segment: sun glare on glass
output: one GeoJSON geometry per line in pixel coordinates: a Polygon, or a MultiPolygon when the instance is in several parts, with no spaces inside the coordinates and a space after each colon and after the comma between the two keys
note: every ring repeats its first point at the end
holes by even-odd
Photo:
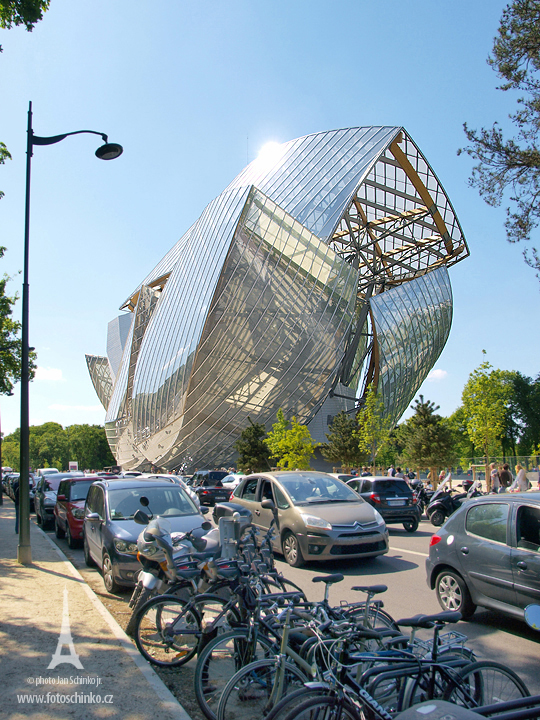
{"type": "Polygon", "coordinates": [[[272,141],[265,144],[261,149],[258,155],[257,160],[263,163],[267,164],[271,164],[279,159],[283,151],[283,145],[277,142],[272,141]]]}

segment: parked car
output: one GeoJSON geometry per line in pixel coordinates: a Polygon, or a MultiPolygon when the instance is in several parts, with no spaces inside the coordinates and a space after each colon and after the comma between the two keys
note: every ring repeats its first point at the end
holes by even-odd
{"type": "Polygon", "coordinates": [[[169,521],[173,532],[185,532],[200,527],[204,521],[203,514],[206,509],[201,512],[182,487],[167,481],[135,478],[107,479],[102,478],[91,485],[86,501],[83,534],[84,558],[88,566],[96,565],[101,568],[106,589],[113,594],[122,588],[134,586],[136,573],[141,569],[136,557],[137,551],[136,542],[142,527],[132,520],[137,509],[169,521]],[[140,502],[141,498],[148,498],[148,508],[140,502]]]}
{"type": "Polygon", "coordinates": [[[50,474],[58,474],[60,471],[56,468],[41,468],[36,471],[36,476],[41,477],[50,474]]]}
{"type": "Polygon", "coordinates": [[[343,482],[325,473],[312,471],[281,471],[247,476],[233,492],[230,500],[252,511],[254,525],[265,531],[269,526],[273,516],[272,511],[261,506],[264,499],[272,500],[277,510],[279,529],[273,540],[274,549],[284,555],[286,560],[291,566],[298,567],[308,560],[326,560],[342,557],[356,558],[376,556],[388,552],[388,532],[382,516],[343,482]]]}
{"type": "Polygon", "coordinates": [[[331,476],[343,481],[343,482],[347,482],[349,480],[353,479],[357,479],[357,475],[341,473],[329,473],[331,476]]]}
{"type": "Polygon", "coordinates": [[[85,503],[88,492],[94,481],[102,479],[99,475],[63,479],[59,484],[54,511],[55,534],[58,539],[66,537],[69,548],[74,548],[82,544],[82,536],[85,503]]]}
{"type": "Polygon", "coordinates": [[[241,481],[246,475],[242,473],[231,473],[222,479],[222,485],[229,490],[233,490],[234,488],[238,486],[241,481]]]}
{"type": "Polygon", "coordinates": [[[74,471],[63,473],[54,473],[42,475],[39,479],[36,488],[34,498],[34,505],[37,522],[45,529],[53,525],[54,521],[54,508],[56,504],[57,491],[60,483],[63,479],[77,477],[83,477],[85,473],[78,471],[74,471]]]}
{"type": "Polygon", "coordinates": [[[216,502],[225,502],[229,500],[230,494],[230,489],[223,487],[222,480],[229,474],[225,471],[214,471],[204,470],[196,472],[193,476],[191,486],[195,491],[199,498],[201,505],[215,505],[216,502]]]}
{"type": "Polygon", "coordinates": [[[526,492],[483,496],[469,500],[451,516],[431,539],[426,568],[428,586],[436,591],[439,603],[444,610],[457,610],[466,618],[471,616],[478,605],[522,618],[527,605],[540,602],[540,492],[526,492]]]}
{"type": "Polygon", "coordinates": [[[367,476],[357,478],[347,481],[347,485],[354,490],[367,502],[377,509],[387,524],[401,523],[407,532],[415,532],[418,528],[421,515],[417,504],[416,497],[407,482],[403,479],[384,476],[367,476]]]}

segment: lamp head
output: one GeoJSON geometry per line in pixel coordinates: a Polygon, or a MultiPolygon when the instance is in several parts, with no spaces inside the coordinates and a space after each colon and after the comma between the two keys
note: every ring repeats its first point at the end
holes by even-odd
{"type": "Polygon", "coordinates": [[[123,149],[121,145],[114,143],[110,143],[106,142],[106,143],[97,149],[95,153],[96,157],[103,160],[109,160],[114,159],[118,157],[123,153],[123,149]]]}

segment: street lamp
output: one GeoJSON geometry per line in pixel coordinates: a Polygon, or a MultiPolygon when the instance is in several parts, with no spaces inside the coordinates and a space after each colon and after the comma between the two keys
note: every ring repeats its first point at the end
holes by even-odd
{"type": "Polygon", "coordinates": [[[32,105],[30,101],[28,113],[26,179],[25,228],[22,302],[21,363],[21,409],[20,432],[20,471],[19,496],[19,539],[17,559],[19,563],[28,564],[32,562],[30,539],[29,490],[28,478],[29,474],[29,293],[28,270],[29,246],[30,196],[31,161],[34,146],[56,144],[71,135],[84,134],[95,134],[101,137],[105,143],[94,152],[99,159],[110,160],[119,157],[124,149],[116,143],[109,143],[107,135],[96,131],[82,130],[49,137],[34,136],[32,125],[32,105]]]}

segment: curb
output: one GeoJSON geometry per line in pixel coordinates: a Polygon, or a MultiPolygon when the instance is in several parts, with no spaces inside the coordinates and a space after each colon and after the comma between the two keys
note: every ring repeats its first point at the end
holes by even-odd
{"type": "Polygon", "coordinates": [[[96,609],[107,623],[116,638],[120,643],[123,649],[138,668],[161,702],[166,710],[180,720],[192,720],[191,716],[186,711],[147,662],[143,659],[119,624],[105,607],[94,592],[88,585],[77,569],[63,552],[36,523],[35,526],[46,540],[54,549],[66,566],[70,574],[81,583],[83,589],[96,609]]]}

